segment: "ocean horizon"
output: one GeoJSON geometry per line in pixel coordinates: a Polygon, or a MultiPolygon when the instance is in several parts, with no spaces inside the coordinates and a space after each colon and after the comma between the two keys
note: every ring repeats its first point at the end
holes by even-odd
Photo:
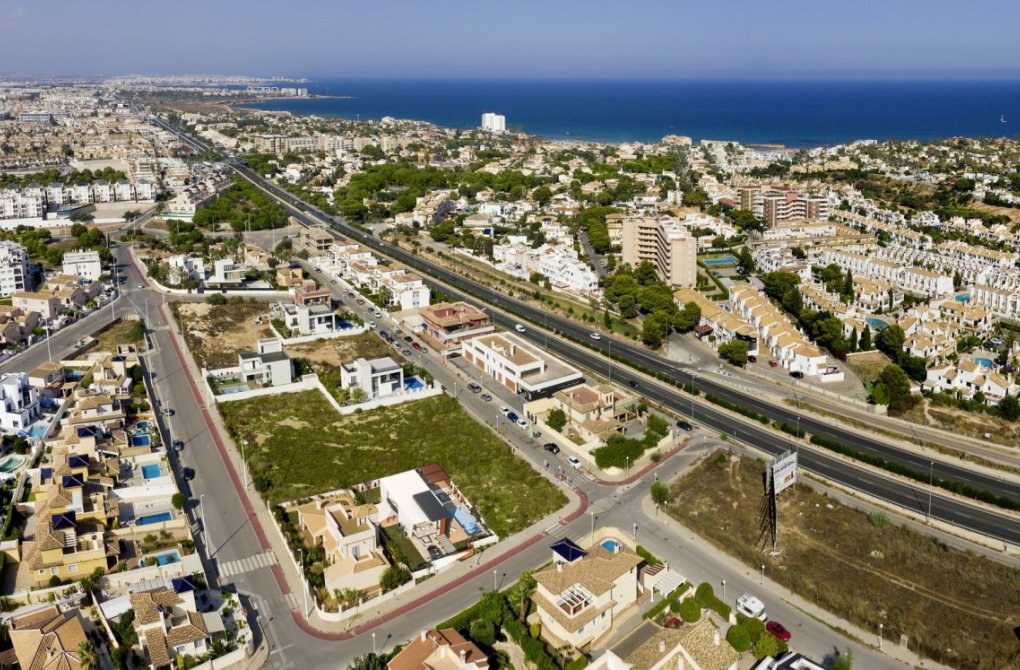
{"type": "Polygon", "coordinates": [[[378,121],[384,116],[425,121],[452,128],[477,128],[483,111],[506,115],[508,128],[555,140],[586,140],[611,143],[654,142],[670,134],[759,145],[782,145],[793,148],[834,145],[856,140],[912,139],[925,140],[949,137],[1016,137],[1020,132],[1020,81],[762,81],[636,80],[457,80],[317,79],[306,84],[311,95],[331,97],[300,99],[272,99],[241,106],[265,110],[378,121]]]}

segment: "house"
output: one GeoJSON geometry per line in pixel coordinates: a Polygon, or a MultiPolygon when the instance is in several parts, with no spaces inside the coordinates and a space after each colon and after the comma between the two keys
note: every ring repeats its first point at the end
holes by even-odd
{"type": "Polygon", "coordinates": [[[467,362],[471,363],[513,392],[522,394],[529,400],[550,395],[561,389],[576,385],[583,381],[583,377],[578,370],[538,349],[526,344],[520,339],[508,333],[493,333],[468,339],[462,343],[462,354],[467,362]]]}
{"type": "Polygon", "coordinates": [[[663,628],[651,621],[642,622],[635,630],[590,664],[589,668],[603,670],[736,670],[740,656],[723,638],[711,620],[703,618],[698,623],[677,628],[663,628]]]}
{"type": "MultiPolygon", "coordinates": [[[[130,603],[135,615],[132,625],[148,657],[148,667],[154,670],[172,667],[177,656],[201,656],[207,652],[211,639],[205,617],[196,606],[193,590],[184,590],[180,593],[164,585],[152,589],[129,594],[130,603]]],[[[217,619],[219,614],[213,614],[217,619]]]]}
{"type": "Polygon", "coordinates": [[[28,375],[21,372],[5,373],[0,376],[0,429],[9,432],[16,432],[25,430],[41,417],[41,406],[37,390],[29,384],[28,375]]]}
{"type": "Polygon", "coordinates": [[[450,628],[440,630],[433,628],[421,632],[419,636],[408,643],[387,663],[387,670],[487,670],[489,666],[488,658],[475,643],[464,638],[457,630],[450,628]]]}
{"type": "Polygon", "coordinates": [[[294,287],[294,298],[295,304],[301,306],[322,305],[331,306],[332,295],[329,287],[318,287],[315,281],[311,280],[303,280],[300,284],[294,287]]]}
{"type": "Polygon", "coordinates": [[[279,305],[283,313],[283,319],[287,328],[303,336],[324,334],[332,332],[338,329],[340,325],[340,316],[327,305],[315,304],[308,306],[283,303],[279,305]]]}
{"type": "Polygon", "coordinates": [[[65,275],[77,276],[92,281],[97,281],[103,273],[99,253],[98,251],[84,250],[75,250],[77,251],[68,252],[63,255],[62,264],[62,273],[65,275]]]}
{"type": "Polygon", "coordinates": [[[321,496],[297,508],[299,527],[310,536],[313,542],[323,547],[328,565],[324,572],[325,585],[330,591],[351,588],[364,592],[376,589],[382,576],[389,564],[381,549],[377,524],[378,510],[374,504],[357,504],[353,495],[347,491],[337,495],[321,496]]]}
{"type": "Polygon", "coordinates": [[[575,544],[568,553],[563,547],[554,552],[554,566],[534,574],[537,585],[532,598],[536,608],[535,616],[542,625],[542,636],[556,646],[567,644],[580,649],[590,645],[610,631],[616,618],[629,608],[635,606],[639,593],[638,573],[642,558],[617,541],[614,552],[601,544],[588,552],[578,551],[575,544]]]}
{"type": "Polygon", "coordinates": [[[585,383],[555,392],[550,396],[525,403],[523,410],[526,418],[534,423],[544,423],[549,413],[556,409],[563,411],[567,419],[567,424],[561,432],[571,440],[575,434],[589,447],[602,446],[615,433],[622,431],[627,420],[636,416],[636,404],[633,397],[613,386],[605,384],[595,386],[585,383]]]}
{"type": "Polygon", "coordinates": [[[88,640],[86,621],[77,608],[62,612],[54,605],[49,605],[41,609],[11,618],[9,624],[11,641],[20,667],[29,670],[81,670],[82,666],[79,651],[80,646],[88,640]]]}
{"type": "Polygon", "coordinates": [[[275,338],[258,340],[256,351],[243,351],[239,353],[239,365],[241,377],[244,382],[254,382],[263,386],[278,386],[291,383],[293,379],[293,365],[289,357],[284,353],[282,340],[275,338]]]}
{"type": "Polygon", "coordinates": [[[975,359],[969,358],[962,358],[954,363],[930,368],[922,387],[937,392],[949,392],[964,398],[971,399],[980,392],[989,404],[996,405],[1007,395],[1020,395],[1020,385],[1013,383],[1007,378],[975,359]]]}
{"type": "Polygon", "coordinates": [[[19,292],[12,295],[12,306],[23,310],[27,312],[34,311],[39,313],[44,320],[48,321],[59,315],[63,310],[62,298],[52,293],[40,292],[19,292]]]}
{"type": "Polygon", "coordinates": [[[207,279],[206,284],[211,286],[213,285],[221,287],[237,287],[242,285],[245,279],[247,268],[242,264],[237,264],[231,259],[219,259],[214,262],[214,270],[212,275],[207,279]]]}
{"type": "Polygon", "coordinates": [[[445,536],[449,531],[453,514],[446,507],[443,493],[434,489],[418,470],[410,470],[379,479],[380,496],[379,513],[380,522],[384,523],[388,520],[396,520],[408,534],[423,537],[445,536]]]}
{"type": "Polygon", "coordinates": [[[390,357],[367,359],[361,357],[349,363],[341,363],[340,368],[340,382],[341,388],[348,389],[360,388],[364,391],[366,399],[370,399],[390,395],[403,389],[404,380],[402,367],[390,357]]]}
{"type": "Polygon", "coordinates": [[[418,313],[422,323],[419,335],[434,349],[446,356],[461,352],[463,344],[466,340],[494,331],[494,327],[487,312],[464,302],[440,303],[419,308],[418,313]]]}
{"type": "Polygon", "coordinates": [[[204,262],[202,258],[180,254],[178,255],[172,255],[167,258],[167,263],[169,268],[168,275],[168,279],[171,284],[179,285],[187,281],[203,281],[206,276],[206,272],[204,262]]]}
{"type": "Polygon", "coordinates": [[[296,264],[294,265],[281,265],[277,267],[276,272],[277,283],[279,287],[287,288],[300,286],[304,280],[302,268],[296,264]]]}

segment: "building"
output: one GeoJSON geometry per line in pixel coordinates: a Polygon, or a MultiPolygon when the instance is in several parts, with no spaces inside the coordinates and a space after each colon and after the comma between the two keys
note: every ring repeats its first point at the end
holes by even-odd
{"type": "Polygon", "coordinates": [[[435,350],[446,356],[461,352],[464,342],[474,337],[493,332],[494,328],[487,312],[464,302],[440,303],[419,308],[418,313],[421,320],[420,336],[435,350]]]}
{"type": "Polygon", "coordinates": [[[567,644],[579,649],[589,646],[610,631],[617,617],[636,604],[639,593],[638,573],[642,558],[618,542],[614,543],[615,551],[611,551],[606,546],[598,545],[590,552],[586,552],[566,538],[553,545],[553,567],[535,573],[536,587],[532,599],[536,607],[535,615],[542,625],[542,636],[556,646],[567,644]]]}
{"type": "Polygon", "coordinates": [[[41,418],[41,407],[37,390],[30,385],[26,374],[22,372],[0,374],[0,428],[9,432],[16,432],[25,430],[33,423],[41,418]]]}
{"type": "Polygon", "coordinates": [[[327,334],[337,330],[340,325],[340,316],[328,306],[315,304],[309,306],[286,304],[280,304],[283,314],[283,321],[287,328],[302,336],[327,334]]]}
{"type": "Polygon", "coordinates": [[[599,670],[737,670],[740,655],[723,638],[713,622],[703,617],[698,623],[677,628],[664,628],[650,621],[643,622],[631,633],[594,661],[587,667],[599,670]]]}
{"type": "Polygon", "coordinates": [[[696,286],[697,268],[697,241],[678,220],[668,217],[655,218],[630,218],[624,220],[622,230],[622,261],[635,267],[643,261],[649,261],[654,265],[661,279],[675,287],[692,287],[696,286]]]}
{"type": "Polygon", "coordinates": [[[48,321],[59,315],[64,309],[61,297],[53,293],[45,292],[20,292],[12,295],[12,306],[21,309],[26,312],[38,312],[44,320],[48,321]]]}
{"type": "MultiPolygon", "coordinates": [[[[306,250],[310,256],[317,256],[326,254],[329,250],[336,240],[324,224],[306,228],[302,228],[293,242],[295,252],[306,250]]],[[[297,221],[291,217],[291,225],[297,221]]]]}
{"type": "Polygon", "coordinates": [[[201,656],[207,652],[211,639],[205,616],[212,616],[218,619],[219,614],[205,615],[198,611],[193,590],[184,590],[180,593],[164,586],[144,591],[131,593],[129,597],[131,608],[135,615],[132,625],[148,657],[149,667],[154,669],[169,668],[178,656],[201,656]]]}
{"type": "Polygon", "coordinates": [[[203,259],[200,257],[194,257],[181,254],[167,257],[168,269],[168,280],[171,284],[179,285],[187,281],[196,281],[200,282],[205,280],[206,272],[203,259]]]}
{"type": "Polygon", "coordinates": [[[482,113],[481,124],[481,129],[488,132],[501,133],[506,131],[506,119],[504,115],[489,112],[482,113]]]}
{"type": "Polygon", "coordinates": [[[293,368],[291,360],[283,351],[283,344],[281,339],[264,339],[258,341],[256,351],[243,351],[239,353],[239,364],[241,377],[244,382],[254,382],[263,386],[278,386],[291,383],[293,379],[293,368]]]}
{"type": "Polygon", "coordinates": [[[341,388],[348,389],[360,388],[364,391],[366,399],[370,399],[390,395],[403,389],[404,384],[403,371],[402,367],[391,358],[387,357],[371,359],[361,357],[349,363],[340,364],[340,382],[341,388]]]}
{"type": "Polygon", "coordinates": [[[8,241],[0,241],[0,296],[4,297],[29,290],[28,277],[28,252],[19,244],[8,241]]]}
{"type": "Polygon", "coordinates": [[[361,592],[373,592],[378,586],[382,575],[389,566],[379,543],[379,531],[376,523],[378,511],[374,504],[358,504],[350,493],[344,492],[337,495],[321,496],[297,508],[299,528],[306,532],[313,542],[323,547],[328,565],[323,574],[326,588],[332,591],[353,588],[361,592]]]}
{"type": "Polygon", "coordinates": [[[29,670],[78,670],[82,668],[79,647],[88,640],[86,620],[77,608],[62,612],[54,605],[48,605],[41,609],[9,619],[10,637],[20,667],[29,670]]]}
{"type": "Polygon", "coordinates": [[[463,341],[462,354],[467,362],[471,363],[513,392],[522,394],[528,401],[548,396],[560,390],[583,382],[583,376],[578,370],[547,354],[526,344],[515,336],[508,333],[492,333],[463,341]]]}
{"type": "Polygon", "coordinates": [[[76,251],[64,253],[62,263],[62,273],[65,275],[77,276],[92,281],[97,281],[103,273],[99,253],[98,251],[82,250],[76,250],[76,251]]]}
{"type": "Polygon", "coordinates": [[[451,628],[440,630],[433,628],[421,632],[419,636],[408,643],[387,663],[387,670],[487,670],[489,666],[488,658],[474,642],[466,639],[456,630],[451,628]]]}
{"type": "Polygon", "coordinates": [[[206,282],[207,285],[212,285],[224,287],[237,287],[242,285],[245,279],[247,268],[242,264],[238,264],[232,259],[219,259],[214,262],[214,269],[213,273],[206,282]]]}
{"type": "Polygon", "coordinates": [[[306,307],[314,305],[330,306],[332,301],[332,293],[328,287],[318,287],[315,281],[311,280],[303,280],[300,284],[294,287],[294,296],[295,304],[299,306],[306,307]]]}

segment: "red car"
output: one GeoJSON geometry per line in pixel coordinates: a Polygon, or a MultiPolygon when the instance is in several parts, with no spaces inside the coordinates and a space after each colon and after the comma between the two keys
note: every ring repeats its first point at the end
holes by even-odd
{"type": "Polygon", "coordinates": [[[775,621],[768,621],[765,626],[766,630],[775,637],[784,642],[789,642],[791,638],[791,633],[781,624],[775,621]]]}

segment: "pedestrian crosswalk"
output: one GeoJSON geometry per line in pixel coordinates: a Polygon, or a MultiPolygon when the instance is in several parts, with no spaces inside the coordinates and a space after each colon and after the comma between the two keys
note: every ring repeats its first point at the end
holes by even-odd
{"type": "Polygon", "coordinates": [[[299,605],[296,596],[292,593],[288,593],[285,595],[285,599],[289,607],[289,609],[294,610],[298,609],[299,605]]]}
{"type": "Polygon", "coordinates": [[[219,564],[219,573],[221,577],[228,577],[253,571],[259,569],[269,567],[277,562],[274,554],[271,550],[258,554],[243,558],[225,562],[219,564]]]}

